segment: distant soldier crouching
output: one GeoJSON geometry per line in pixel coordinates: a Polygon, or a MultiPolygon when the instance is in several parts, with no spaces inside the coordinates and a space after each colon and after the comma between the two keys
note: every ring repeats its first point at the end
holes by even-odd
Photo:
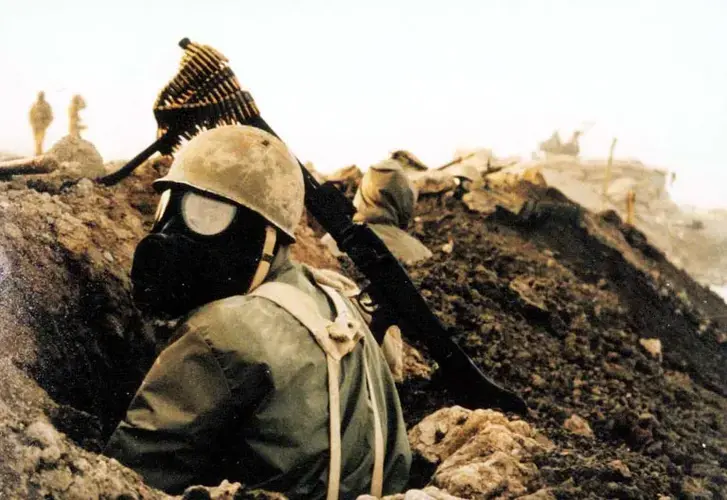
{"type": "MultiPolygon", "coordinates": [[[[366,222],[399,261],[409,264],[430,258],[433,254],[425,245],[405,231],[412,219],[417,198],[416,190],[398,162],[390,159],[371,166],[364,175],[354,198],[353,203],[357,211],[353,218],[355,222],[366,222]]],[[[322,239],[335,256],[341,254],[335,242],[329,234],[322,239]]]]}

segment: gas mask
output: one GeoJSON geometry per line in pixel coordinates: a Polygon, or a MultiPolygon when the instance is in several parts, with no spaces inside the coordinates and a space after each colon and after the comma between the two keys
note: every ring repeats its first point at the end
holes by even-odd
{"type": "Polygon", "coordinates": [[[471,191],[472,181],[466,178],[462,177],[455,177],[456,186],[453,192],[453,197],[458,200],[462,199],[464,195],[471,191]]]}
{"type": "Polygon", "coordinates": [[[266,277],[276,250],[277,232],[262,216],[244,207],[214,196],[188,189],[174,188],[162,192],[151,233],[138,244],[135,251],[131,273],[134,301],[141,310],[177,317],[211,301],[246,293],[257,287],[266,277]]]}

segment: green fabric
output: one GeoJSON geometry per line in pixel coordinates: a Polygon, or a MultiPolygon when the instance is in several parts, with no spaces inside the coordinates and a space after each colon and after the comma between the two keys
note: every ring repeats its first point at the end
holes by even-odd
{"type": "MultiPolygon", "coordinates": [[[[384,243],[395,258],[401,262],[407,264],[411,264],[431,257],[432,253],[424,244],[414,237],[399,228],[389,224],[368,223],[368,225],[384,243]]],[[[326,234],[321,241],[335,258],[344,254],[330,235],[326,234]]]]}
{"type": "MultiPolygon", "coordinates": [[[[149,484],[175,494],[192,484],[217,484],[224,478],[251,486],[282,492],[292,498],[324,498],[327,490],[328,450],[328,393],[325,355],[308,331],[286,311],[261,297],[237,296],[210,303],[194,312],[185,322],[177,340],[162,352],[133,400],[126,417],[116,429],[105,452],[138,471],[149,484]]],[[[370,362],[386,445],[384,476],[384,494],[400,493],[408,479],[411,456],[398,397],[387,363],[371,333],[341,363],[342,463],[341,498],[352,498],[369,492],[373,461],[373,416],[367,398],[363,360],[363,348],[370,362]]],[[[303,267],[286,262],[270,279],[292,285],[314,298],[322,315],[330,320],[332,308],[326,295],[314,285],[312,275],[303,267]]],[[[356,309],[347,301],[352,313],[358,316],[356,309]]]]}
{"type": "Polygon", "coordinates": [[[357,212],[354,216],[354,221],[363,222],[389,224],[406,229],[412,219],[417,196],[414,188],[407,176],[401,171],[382,171],[370,168],[363,177],[353,202],[357,212]]]}
{"type": "Polygon", "coordinates": [[[432,253],[426,246],[417,239],[406,232],[392,225],[371,223],[369,225],[372,229],[386,245],[394,256],[400,261],[407,264],[411,264],[431,257],[432,253]]]}
{"type": "MultiPolygon", "coordinates": [[[[412,218],[417,197],[415,189],[408,178],[403,172],[394,170],[381,171],[371,167],[364,176],[354,199],[354,204],[357,210],[353,221],[360,222],[366,222],[382,240],[397,259],[404,263],[410,264],[431,257],[431,251],[417,239],[405,232],[412,218]]],[[[328,245],[335,246],[335,242],[331,241],[328,245]]],[[[333,251],[337,250],[337,245],[333,251]]]]}

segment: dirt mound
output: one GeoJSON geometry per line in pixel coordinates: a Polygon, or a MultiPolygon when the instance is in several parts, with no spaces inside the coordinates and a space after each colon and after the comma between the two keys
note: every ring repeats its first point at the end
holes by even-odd
{"type": "Polygon", "coordinates": [[[63,170],[75,171],[78,177],[82,177],[95,178],[105,174],[105,171],[101,155],[92,143],[79,137],[69,135],[62,138],[51,147],[48,154],[54,157],[60,163],[63,170]]]}
{"type": "Polygon", "coordinates": [[[23,187],[17,179],[0,187],[0,205],[3,211],[0,240],[6,263],[2,288],[3,301],[0,305],[0,337],[2,355],[31,375],[56,401],[97,416],[105,423],[118,417],[153,358],[155,345],[154,332],[130,303],[128,274],[135,245],[145,232],[144,211],[152,206],[151,200],[143,201],[140,178],[136,177],[122,189],[112,190],[96,186],[86,179],[62,193],[41,192],[23,187]]]}
{"type": "MultiPolygon", "coordinates": [[[[456,339],[487,372],[525,397],[533,410],[531,421],[555,441],[555,451],[538,455],[542,486],[550,486],[559,498],[653,498],[657,493],[687,498],[724,498],[727,493],[727,399],[727,349],[724,343],[727,321],[714,318],[727,315],[725,302],[667,262],[638,232],[623,225],[614,213],[599,217],[582,209],[554,190],[523,184],[507,195],[531,201],[517,214],[500,206],[489,216],[469,210],[462,204],[425,198],[420,205],[416,234],[433,250],[440,249],[431,260],[415,266],[410,272],[431,305],[446,323],[460,329],[456,339]],[[659,339],[663,347],[663,361],[645,349],[642,339],[659,339]],[[571,425],[563,426],[574,415],[581,417],[592,433],[571,425]]],[[[409,422],[413,422],[450,401],[434,382],[420,381],[416,391],[406,395],[409,422]]],[[[491,193],[497,200],[505,197],[503,193],[491,193]]]]}
{"type": "Polygon", "coordinates": [[[0,161],[3,161],[14,160],[22,158],[22,156],[17,154],[5,151],[0,151],[0,161]]]}
{"type": "MultiPolygon", "coordinates": [[[[17,403],[12,405],[4,404],[0,405],[0,487],[0,494],[5,498],[136,498],[153,499],[167,497],[163,494],[144,485],[138,475],[113,460],[79,448],[58,431],[41,412],[36,412],[25,408],[18,411],[17,403]]],[[[49,408],[57,409],[43,392],[18,373],[11,373],[12,367],[4,364],[2,369],[2,401],[11,394],[23,397],[27,403],[36,405],[41,401],[45,401],[49,408]],[[12,385],[12,393],[7,393],[8,383],[12,385]]]]}
{"type": "Polygon", "coordinates": [[[525,162],[514,165],[491,177],[521,177],[529,170],[538,170],[548,185],[555,187],[576,202],[593,211],[613,210],[625,219],[627,212],[627,201],[630,192],[635,195],[633,218],[633,224],[648,237],[651,244],[663,251],[674,264],[688,271],[690,275],[703,283],[720,285],[727,282],[727,261],[723,250],[727,245],[727,232],[725,228],[727,212],[717,210],[710,212],[700,211],[677,205],[670,197],[669,191],[675,178],[664,170],[648,167],[636,160],[614,160],[611,165],[605,160],[585,160],[564,156],[554,156],[542,160],[525,162]]]}
{"type": "Polygon", "coordinates": [[[320,230],[318,233],[312,226],[319,228],[313,217],[306,213],[303,220],[296,230],[296,243],[291,248],[291,255],[296,261],[307,263],[315,267],[329,269],[340,270],[340,265],[338,261],[320,241],[320,230]]]}

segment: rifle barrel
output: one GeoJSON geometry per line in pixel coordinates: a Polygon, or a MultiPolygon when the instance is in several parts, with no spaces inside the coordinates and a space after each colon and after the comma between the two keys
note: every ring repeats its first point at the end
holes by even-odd
{"type": "Polygon", "coordinates": [[[103,185],[108,186],[114,185],[129,175],[147,159],[155,153],[159,151],[162,146],[169,138],[171,134],[171,131],[165,134],[145,149],[117,171],[97,179],[97,182],[103,185]]]}
{"type": "Polygon", "coordinates": [[[444,165],[438,167],[434,170],[442,170],[455,164],[459,163],[476,155],[477,153],[478,152],[474,152],[467,154],[468,155],[458,157],[444,165]]]}
{"type": "Polygon", "coordinates": [[[16,175],[43,174],[50,173],[58,168],[58,162],[53,156],[45,154],[33,157],[23,158],[12,160],[8,160],[0,163],[0,177],[16,175]]]}

